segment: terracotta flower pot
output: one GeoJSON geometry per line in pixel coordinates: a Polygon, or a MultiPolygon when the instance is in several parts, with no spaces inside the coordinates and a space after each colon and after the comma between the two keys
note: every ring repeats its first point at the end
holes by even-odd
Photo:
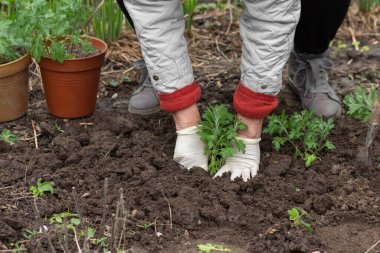
{"type": "Polygon", "coordinates": [[[28,54],[12,62],[5,64],[0,64],[0,122],[4,122],[13,120],[17,119],[21,117],[27,113],[28,105],[28,82],[29,76],[28,69],[30,62],[30,55],[28,54]]]}
{"type": "Polygon", "coordinates": [[[104,60],[107,49],[107,44],[99,39],[91,38],[93,46],[98,49],[99,53],[95,55],[84,58],[72,59],[65,60],[63,64],[53,61],[49,58],[42,58],[39,64],[41,69],[41,73],[44,87],[44,91],[47,103],[49,113],[55,116],[63,118],[77,118],[91,114],[95,111],[97,94],[99,83],[101,67],[104,60]]]}

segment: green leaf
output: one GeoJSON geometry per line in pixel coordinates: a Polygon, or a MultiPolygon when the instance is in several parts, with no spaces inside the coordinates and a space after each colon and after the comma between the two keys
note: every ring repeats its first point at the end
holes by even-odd
{"type": "Polygon", "coordinates": [[[335,149],[335,145],[330,142],[331,141],[326,141],[325,146],[328,150],[334,150],[335,149]]]}
{"type": "Polygon", "coordinates": [[[32,186],[30,187],[30,191],[31,191],[33,196],[36,197],[40,197],[44,195],[44,193],[49,192],[52,194],[53,194],[53,188],[49,182],[43,182],[41,178],[38,178],[37,181],[37,186],[32,186]]]}
{"type": "Polygon", "coordinates": [[[0,140],[2,140],[7,143],[11,145],[15,144],[15,143],[18,139],[18,137],[16,135],[12,134],[10,130],[6,129],[3,129],[2,133],[0,135],[0,140]]]}
{"type": "Polygon", "coordinates": [[[293,221],[299,218],[300,215],[298,210],[297,208],[293,208],[287,211],[289,215],[289,220],[293,221]]]}
{"type": "Polygon", "coordinates": [[[318,157],[314,154],[305,154],[304,161],[305,159],[305,165],[306,167],[310,167],[312,163],[316,160],[317,160],[318,157]]]}
{"type": "Polygon", "coordinates": [[[202,121],[199,122],[198,134],[205,145],[205,153],[209,158],[208,170],[210,175],[214,175],[224,164],[226,158],[231,156],[238,151],[245,153],[245,143],[237,138],[237,131],[247,129],[246,125],[240,122],[234,114],[230,113],[225,105],[215,105],[213,106],[209,106],[202,115],[202,121]]]}
{"type": "Polygon", "coordinates": [[[109,83],[110,86],[114,88],[115,88],[120,84],[115,80],[110,80],[109,83]]]}
{"type": "Polygon", "coordinates": [[[209,243],[205,244],[201,244],[197,245],[198,251],[206,253],[209,253],[215,250],[216,251],[227,252],[231,252],[231,249],[227,248],[226,249],[223,245],[211,244],[213,243],[209,243]]]}
{"type": "Polygon", "coordinates": [[[278,136],[274,138],[272,142],[276,151],[278,151],[282,148],[280,147],[285,144],[287,140],[286,137],[278,137],[278,136]]]}
{"type": "Polygon", "coordinates": [[[343,100],[344,105],[348,108],[348,112],[347,110],[348,115],[352,117],[360,120],[364,122],[369,122],[369,121],[371,117],[373,105],[376,98],[376,89],[372,87],[372,88],[368,90],[369,89],[358,87],[355,90],[354,94],[348,95],[345,96],[343,100]]]}
{"type": "Polygon", "coordinates": [[[80,224],[80,219],[76,218],[71,218],[70,220],[70,224],[77,226],[80,224]]]}
{"type": "Polygon", "coordinates": [[[87,238],[93,238],[95,234],[95,232],[93,228],[89,227],[87,229],[87,238]]]}

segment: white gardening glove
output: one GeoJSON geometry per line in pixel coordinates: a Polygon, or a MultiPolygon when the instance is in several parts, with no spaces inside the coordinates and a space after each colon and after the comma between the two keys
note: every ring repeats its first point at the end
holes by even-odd
{"type": "Polygon", "coordinates": [[[197,134],[198,126],[194,126],[178,131],[177,132],[177,137],[173,160],[180,164],[189,170],[193,167],[200,167],[207,171],[208,163],[208,157],[204,153],[204,144],[200,138],[197,134]]]}
{"type": "Polygon", "coordinates": [[[226,162],[224,166],[215,174],[214,178],[217,177],[222,176],[224,173],[231,172],[231,181],[238,177],[242,177],[245,182],[252,177],[256,176],[259,167],[260,159],[260,148],[259,143],[261,139],[247,139],[238,137],[236,138],[243,141],[246,146],[245,153],[237,152],[233,156],[226,158],[226,162]]]}

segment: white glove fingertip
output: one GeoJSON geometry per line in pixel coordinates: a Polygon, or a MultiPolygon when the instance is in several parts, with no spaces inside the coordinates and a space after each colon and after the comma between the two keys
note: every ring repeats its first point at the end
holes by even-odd
{"type": "Polygon", "coordinates": [[[231,176],[230,178],[232,182],[234,179],[242,176],[242,171],[239,169],[233,169],[229,170],[231,171],[231,176]]]}
{"type": "Polygon", "coordinates": [[[244,182],[248,182],[246,181],[249,180],[251,175],[251,171],[248,169],[243,169],[242,172],[242,177],[244,182]]]}
{"type": "Polygon", "coordinates": [[[255,165],[251,170],[251,176],[252,178],[256,176],[259,168],[259,165],[255,165]]]}
{"type": "Polygon", "coordinates": [[[222,177],[223,174],[230,171],[230,170],[227,166],[223,166],[213,177],[214,180],[216,177],[222,177]]]}

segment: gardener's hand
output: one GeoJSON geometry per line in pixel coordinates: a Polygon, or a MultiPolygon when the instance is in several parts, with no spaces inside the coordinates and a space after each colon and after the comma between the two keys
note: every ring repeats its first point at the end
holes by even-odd
{"type": "Polygon", "coordinates": [[[204,145],[200,138],[196,133],[198,128],[197,126],[193,126],[177,131],[177,137],[175,149],[174,154],[174,161],[175,161],[183,166],[188,169],[190,169],[193,167],[200,167],[207,171],[208,162],[208,158],[204,153],[204,145]]]}
{"type": "Polygon", "coordinates": [[[256,176],[259,167],[260,159],[260,148],[259,143],[261,139],[247,139],[239,137],[237,138],[241,140],[245,143],[246,147],[245,153],[238,152],[234,155],[232,157],[228,157],[224,166],[215,174],[214,178],[217,177],[222,176],[224,173],[231,172],[231,180],[234,180],[235,178],[242,177],[245,182],[252,177],[256,176]]]}

